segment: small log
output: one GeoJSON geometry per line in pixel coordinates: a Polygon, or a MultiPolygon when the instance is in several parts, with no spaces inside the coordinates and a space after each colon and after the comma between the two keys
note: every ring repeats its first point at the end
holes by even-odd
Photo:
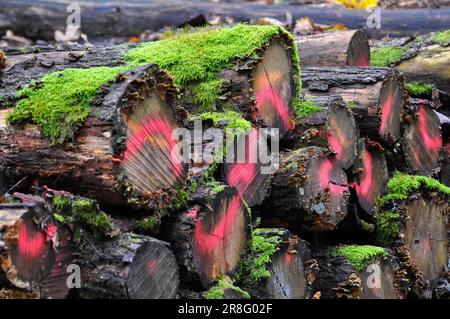
{"type": "Polygon", "coordinates": [[[429,174],[440,166],[439,155],[443,143],[439,117],[425,100],[416,100],[410,99],[409,104],[404,116],[405,125],[402,143],[403,152],[401,153],[404,157],[404,161],[399,162],[398,166],[415,174],[429,174]]]}
{"type": "Polygon", "coordinates": [[[319,96],[311,101],[320,106],[324,105],[324,109],[297,121],[296,126],[296,130],[287,138],[293,141],[292,145],[288,145],[292,148],[296,148],[316,145],[314,146],[326,147],[334,153],[336,161],[342,168],[347,169],[351,167],[355,161],[357,144],[359,135],[359,131],[352,113],[341,99],[321,99],[319,96]]]}
{"type": "MultiPolygon", "coordinates": [[[[390,246],[401,262],[403,268],[407,271],[412,293],[421,296],[430,297],[437,280],[446,269],[448,258],[448,242],[446,225],[448,212],[448,196],[441,190],[432,187],[430,183],[439,183],[431,178],[415,177],[403,177],[399,175],[394,178],[394,183],[400,183],[405,187],[406,193],[402,195],[404,199],[400,199],[384,197],[380,200],[381,204],[377,209],[377,232],[380,243],[390,246]],[[419,184],[419,187],[411,187],[412,180],[419,184]]],[[[441,188],[446,187],[441,184],[441,188]]],[[[450,190],[446,189],[449,194],[450,190]]]]}
{"type": "Polygon", "coordinates": [[[326,231],[335,229],[347,214],[347,207],[350,195],[346,174],[333,158],[329,157],[329,151],[314,146],[292,151],[282,156],[279,170],[273,177],[270,195],[263,204],[264,217],[278,217],[290,221],[299,221],[302,228],[313,231],[326,231]]]}
{"type": "MultiPolygon", "coordinates": [[[[235,154],[232,161],[224,163],[224,170],[225,180],[228,185],[235,187],[242,196],[248,206],[251,207],[261,204],[266,196],[270,185],[271,174],[274,169],[270,168],[271,163],[262,163],[260,154],[266,155],[268,151],[267,141],[256,128],[252,128],[249,133],[241,135],[237,138],[237,152],[244,152],[244,156],[235,154]]],[[[234,143],[227,151],[228,156],[231,147],[235,148],[234,143]]]]}
{"type": "Polygon", "coordinates": [[[245,290],[248,291],[253,298],[264,299],[306,299],[310,297],[311,289],[311,284],[314,279],[316,270],[314,262],[311,258],[310,251],[306,242],[284,229],[276,228],[262,228],[256,229],[253,233],[253,248],[243,268],[243,274],[241,280],[243,282],[245,290]],[[263,254],[268,254],[262,249],[268,249],[268,245],[272,254],[269,260],[265,260],[263,265],[258,258],[263,254]]]}
{"type": "Polygon", "coordinates": [[[71,234],[66,228],[55,221],[49,211],[49,207],[41,200],[32,198],[28,203],[21,203],[0,204],[0,266],[9,284],[39,298],[48,298],[57,299],[66,298],[70,292],[66,281],[68,276],[66,269],[72,262],[72,253],[74,249],[71,243],[71,234]]]}
{"type": "Polygon", "coordinates": [[[370,50],[366,32],[363,30],[351,30],[338,32],[328,33],[296,38],[296,42],[299,49],[299,53],[302,66],[357,66],[361,67],[370,65],[370,50]]]}
{"type": "Polygon", "coordinates": [[[303,89],[306,96],[340,95],[354,113],[362,135],[374,138],[381,138],[388,142],[395,142],[401,140],[401,116],[406,99],[403,76],[393,69],[385,68],[328,67],[320,68],[302,68],[302,77],[303,89]]]}
{"type": "Polygon", "coordinates": [[[0,160],[6,175],[13,179],[23,176],[38,178],[40,182],[54,188],[76,192],[109,204],[136,207],[146,206],[156,208],[169,204],[176,188],[180,186],[188,172],[186,166],[181,160],[170,155],[177,142],[171,139],[172,130],[179,126],[184,116],[174,101],[175,89],[170,78],[155,66],[145,66],[129,73],[119,79],[117,83],[105,88],[101,95],[101,104],[92,106],[91,114],[77,133],[74,141],[59,145],[51,145],[49,140],[43,137],[38,127],[32,124],[10,127],[6,123],[5,119],[11,109],[0,111],[0,160]]]}
{"type": "Polygon", "coordinates": [[[402,282],[402,275],[399,261],[391,251],[374,246],[340,246],[336,247],[327,247],[313,252],[313,257],[317,260],[319,269],[313,287],[315,293],[320,292],[321,299],[404,299],[406,296],[407,289],[402,282]]]}
{"type": "Polygon", "coordinates": [[[356,158],[355,164],[353,167],[353,173],[356,177],[353,184],[357,197],[359,206],[368,214],[372,214],[377,199],[384,189],[389,177],[386,159],[382,147],[378,144],[365,139],[360,139],[358,145],[358,155],[356,158]]]}
{"type": "Polygon", "coordinates": [[[77,290],[80,297],[88,299],[94,298],[107,299],[172,299],[177,297],[179,282],[178,265],[167,243],[153,238],[124,232],[115,239],[96,244],[83,251],[79,261],[82,273],[82,287],[77,290]]]}
{"type": "Polygon", "coordinates": [[[215,187],[210,188],[200,186],[192,198],[192,206],[185,211],[174,215],[165,225],[164,232],[171,243],[180,268],[181,277],[184,282],[199,283],[206,289],[223,275],[233,275],[237,269],[244,255],[246,244],[249,234],[249,217],[240,195],[235,188],[218,183],[215,187]]]}

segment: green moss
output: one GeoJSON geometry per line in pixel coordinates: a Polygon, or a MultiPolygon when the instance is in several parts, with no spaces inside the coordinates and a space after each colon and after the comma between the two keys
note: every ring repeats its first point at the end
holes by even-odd
{"type": "Polygon", "coordinates": [[[427,84],[416,82],[411,82],[413,83],[408,83],[406,84],[406,88],[410,95],[416,96],[427,95],[431,94],[433,89],[433,86],[429,84],[427,84]]]}
{"type": "Polygon", "coordinates": [[[67,196],[57,195],[53,198],[53,204],[55,208],[54,218],[62,222],[75,225],[75,227],[89,227],[92,231],[104,234],[111,232],[114,227],[109,217],[105,213],[101,211],[99,206],[96,201],[80,197],[75,197],[71,198],[67,196]]]}
{"type": "Polygon", "coordinates": [[[135,224],[136,231],[141,232],[150,232],[154,231],[158,229],[161,223],[161,218],[160,218],[156,216],[152,216],[139,221],[135,224]]]}
{"type": "Polygon", "coordinates": [[[432,36],[432,40],[442,46],[448,46],[450,43],[450,30],[446,30],[435,34],[432,36]]]}
{"type": "Polygon", "coordinates": [[[378,66],[383,67],[390,66],[394,65],[398,63],[402,60],[402,57],[406,50],[404,47],[394,46],[380,46],[382,47],[371,48],[371,66],[378,66]]]}
{"type": "Polygon", "coordinates": [[[446,196],[450,196],[450,188],[442,184],[438,181],[432,178],[424,176],[417,176],[396,172],[393,178],[390,179],[387,185],[388,194],[380,198],[377,202],[379,206],[383,206],[394,200],[402,200],[407,199],[410,194],[415,191],[422,187],[426,188],[430,190],[438,192],[446,196]]]}
{"type": "Polygon", "coordinates": [[[290,34],[282,28],[275,26],[252,26],[244,24],[240,24],[231,28],[208,28],[198,29],[191,32],[174,33],[160,41],[144,43],[137,48],[129,51],[125,54],[125,58],[131,65],[138,65],[150,63],[155,63],[168,72],[174,79],[176,86],[188,88],[193,94],[193,101],[198,103],[202,111],[217,110],[218,97],[220,93],[220,82],[217,78],[220,72],[237,58],[250,57],[256,57],[259,49],[267,44],[272,37],[279,35],[284,35],[289,37],[293,43],[291,57],[294,65],[298,92],[301,90],[300,71],[297,48],[290,34]]]}
{"type": "Polygon", "coordinates": [[[389,210],[387,210],[378,215],[376,224],[377,226],[377,241],[381,244],[387,246],[391,245],[398,237],[399,228],[399,224],[401,220],[400,212],[389,210]]]}
{"type": "Polygon", "coordinates": [[[220,192],[222,191],[226,188],[226,184],[221,183],[215,180],[209,180],[204,183],[205,186],[210,188],[212,190],[216,192],[220,192]]]}
{"type": "Polygon", "coordinates": [[[204,294],[204,298],[207,299],[223,299],[225,295],[225,291],[226,289],[230,289],[236,292],[243,297],[241,298],[244,299],[250,299],[250,295],[245,291],[238,287],[234,286],[231,280],[227,277],[219,279],[217,284],[211,288],[204,294]]]}
{"type": "Polygon", "coordinates": [[[43,135],[50,139],[53,144],[62,143],[68,139],[73,138],[78,128],[82,126],[85,120],[90,115],[90,104],[99,92],[102,85],[114,80],[120,72],[125,71],[124,67],[117,67],[113,68],[105,67],[97,67],[86,69],[66,69],[62,71],[51,73],[43,77],[39,83],[33,82],[29,87],[17,92],[20,99],[13,112],[9,114],[7,119],[9,123],[14,124],[33,122],[41,127],[43,135]]]}
{"type": "Polygon", "coordinates": [[[297,98],[293,98],[292,101],[293,115],[295,119],[303,118],[311,115],[324,109],[324,108],[310,101],[300,100],[302,99],[297,98]]]}
{"type": "Polygon", "coordinates": [[[374,225],[363,220],[361,220],[361,227],[364,231],[373,232],[375,230],[375,226],[374,225]]]}
{"type": "Polygon", "coordinates": [[[369,264],[375,261],[380,258],[388,256],[387,252],[384,248],[375,246],[365,245],[358,246],[356,245],[348,245],[346,246],[341,246],[337,248],[332,251],[332,255],[336,255],[343,256],[349,264],[351,264],[354,269],[358,271],[362,271],[366,269],[369,264]]]}
{"type": "Polygon", "coordinates": [[[353,109],[357,107],[358,106],[358,102],[356,101],[350,101],[347,103],[347,107],[350,109],[353,109]]]}
{"type": "Polygon", "coordinates": [[[191,121],[200,120],[206,121],[209,120],[213,122],[214,126],[218,126],[219,124],[226,123],[226,127],[229,129],[234,129],[239,131],[246,132],[250,130],[252,126],[250,122],[244,119],[239,113],[232,111],[228,111],[224,112],[205,112],[195,116],[191,116],[191,121]]]}
{"type": "Polygon", "coordinates": [[[272,255],[276,252],[282,240],[283,229],[274,228],[258,228],[253,231],[250,256],[244,261],[243,267],[243,271],[250,274],[246,280],[253,281],[259,281],[270,277],[270,273],[266,266],[270,263],[272,255]]]}

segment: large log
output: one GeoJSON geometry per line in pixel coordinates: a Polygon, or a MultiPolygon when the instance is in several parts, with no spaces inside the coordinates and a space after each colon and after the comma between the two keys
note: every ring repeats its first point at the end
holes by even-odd
{"type": "Polygon", "coordinates": [[[81,288],[76,290],[79,297],[89,299],[93,298],[108,299],[172,299],[177,298],[179,281],[178,267],[174,256],[167,243],[150,237],[142,236],[131,233],[123,233],[115,239],[93,245],[80,252],[81,256],[77,261],[82,271],[81,288]]]}
{"type": "Polygon", "coordinates": [[[370,50],[366,32],[362,30],[347,31],[328,33],[296,38],[296,42],[298,47],[302,66],[357,66],[361,67],[370,65],[370,50]]]}
{"type": "Polygon", "coordinates": [[[435,180],[425,177],[404,175],[398,174],[387,183],[389,192],[386,196],[381,198],[377,210],[377,226],[378,240],[384,245],[389,245],[398,257],[403,266],[407,270],[412,289],[411,293],[421,296],[429,297],[436,284],[436,280],[442,275],[447,266],[448,258],[448,242],[446,225],[448,213],[448,197],[450,193],[450,188],[446,187],[435,180]]]}
{"type": "Polygon", "coordinates": [[[52,218],[49,207],[45,202],[37,198],[35,202],[33,198],[25,203],[14,203],[0,204],[0,263],[1,269],[8,284],[21,289],[38,298],[66,298],[70,292],[67,283],[67,268],[73,261],[72,253],[74,249],[69,230],[52,218]]]}
{"type": "Polygon", "coordinates": [[[63,144],[51,145],[49,140],[43,137],[37,125],[31,124],[7,126],[5,118],[11,109],[1,111],[0,147],[1,153],[0,159],[6,174],[10,177],[14,178],[26,175],[52,187],[76,192],[106,203],[136,207],[144,206],[156,208],[170,204],[171,198],[183,181],[187,170],[181,160],[170,155],[176,141],[171,139],[172,130],[177,127],[184,116],[174,101],[175,90],[169,77],[155,66],[145,66],[124,75],[115,83],[105,87],[100,94],[99,104],[91,106],[91,113],[77,133],[74,140],[63,144]]]}
{"type": "Polygon", "coordinates": [[[385,68],[328,67],[316,68],[302,68],[302,80],[304,91],[306,97],[310,96],[333,95],[340,95],[352,110],[354,114],[362,135],[377,138],[381,138],[388,142],[395,142],[401,140],[401,117],[406,99],[403,77],[395,69],[385,68]]]}
{"type": "Polygon", "coordinates": [[[346,174],[326,149],[313,146],[290,152],[282,156],[279,171],[273,176],[271,191],[263,206],[264,216],[279,217],[287,221],[298,222],[302,228],[313,231],[326,231],[335,229],[347,214],[347,207],[350,195],[346,174]]]}
{"type": "Polygon", "coordinates": [[[310,115],[297,120],[296,125],[296,129],[288,134],[286,138],[287,147],[291,149],[315,145],[315,146],[326,147],[332,151],[335,155],[336,162],[344,169],[349,169],[354,163],[356,156],[359,131],[353,114],[341,99],[326,96],[325,98],[317,97],[311,100],[311,102],[323,108],[310,115]]]}
{"type": "Polygon", "coordinates": [[[403,276],[399,261],[393,253],[380,247],[364,245],[362,246],[351,245],[347,246],[328,247],[313,251],[313,257],[317,260],[319,268],[313,287],[315,293],[320,292],[321,299],[402,299],[406,297],[408,289],[403,280],[403,276]]]}
{"type": "Polygon", "coordinates": [[[284,229],[274,228],[260,228],[254,230],[252,238],[252,250],[242,268],[242,273],[240,279],[244,287],[250,294],[253,298],[270,299],[308,299],[311,295],[311,285],[314,280],[316,270],[315,263],[311,258],[310,251],[306,242],[284,229]]]}
{"type": "Polygon", "coordinates": [[[240,195],[235,188],[222,184],[218,184],[212,187],[199,186],[198,190],[192,196],[192,206],[185,211],[173,215],[164,226],[164,233],[171,244],[180,267],[180,274],[183,282],[194,283],[200,283],[206,288],[224,275],[233,275],[237,270],[245,253],[246,243],[249,236],[249,216],[240,195]]]}
{"type": "MultiPolygon", "coordinates": [[[[137,0],[132,2],[110,1],[100,3],[94,0],[79,1],[81,9],[81,29],[89,37],[112,36],[137,36],[145,30],[157,30],[167,26],[179,26],[203,14],[208,19],[214,16],[229,17],[238,22],[265,17],[272,17],[284,21],[287,11],[293,15],[294,20],[303,17],[310,17],[315,23],[326,24],[344,24],[351,29],[357,29],[366,28],[371,36],[381,37],[385,35],[398,36],[404,36],[419,33],[427,33],[447,28],[449,23],[450,8],[424,10],[420,9],[409,9],[406,15],[404,10],[391,10],[381,9],[380,14],[382,18],[381,28],[367,28],[367,21],[370,15],[366,10],[348,10],[342,7],[318,8],[280,4],[268,6],[264,4],[209,2],[192,0],[188,1],[175,0],[170,2],[137,0]]],[[[68,13],[67,8],[71,1],[63,0],[56,2],[49,2],[44,0],[30,1],[4,0],[0,9],[0,33],[4,33],[9,30],[32,39],[53,39],[55,30],[65,31],[68,16],[75,11],[68,13]],[[33,29],[29,26],[28,21],[33,21],[33,29]]]]}

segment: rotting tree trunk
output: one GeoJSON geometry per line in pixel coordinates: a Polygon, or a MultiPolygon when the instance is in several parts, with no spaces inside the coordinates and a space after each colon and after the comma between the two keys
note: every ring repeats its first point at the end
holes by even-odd
{"type": "Polygon", "coordinates": [[[12,286],[18,288],[23,292],[29,292],[29,296],[40,298],[62,299],[67,297],[69,293],[69,288],[66,283],[68,275],[65,268],[72,263],[72,253],[74,248],[71,243],[70,231],[53,220],[44,201],[39,200],[34,202],[20,203],[0,204],[0,265],[5,277],[12,286]]]}
{"type": "MultiPolygon", "coordinates": [[[[28,48],[5,50],[8,62],[3,71],[3,77],[0,76],[0,100],[1,102],[0,107],[12,106],[16,99],[16,92],[25,87],[33,80],[38,80],[45,75],[51,72],[59,71],[69,68],[85,68],[101,66],[108,66],[113,67],[123,64],[122,54],[131,45],[122,45],[108,48],[86,48],[83,46],[67,46],[62,48],[58,48],[50,46],[42,47],[37,46],[28,48]]],[[[0,65],[2,64],[0,53],[0,65]]]]}
{"type": "Polygon", "coordinates": [[[370,65],[370,50],[366,32],[363,30],[346,31],[329,33],[296,38],[296,42],[298,46],[301,64],[303,66],[357,66],[361,67],[370,65]]]}
{"type": "Polygon", "coordinates": [[[401,116],[406,100],[406,96],[403,77],[396,70],[389,68],[367,68],[345,67],[322,67],[320,68],[302,68],[302,77],[303,89],[306,96],[336,95],[340,95],[342,98],[352,110],[361,132],[362,136],[367,136],[375,138],[381,138],[389,143],[401,140],[401,116]]]}
{"type": "Polygon", "coordinates": [[[360,139],[358,146],[358,155],[352,170],[355,177],[353,184],[357,197],[359,206],[367,213],[371,215],[375,206],[376,200],[385,188],[389,175],[387,164],[383,148],[378,143],[365,139],[360,139]]]}
{"type": "MultiPolygon", "coordinates": [[[[320,292],[321,299],[402,299],[406,297],[407,287],[405,287],[402,281],[402,274],[399,263],[395,256],[390,251],[386,250],[388,255],[375,257],[362,268],[358,265],[356,266],[347,260],[347,258],[335,252],[337,247],[327,247],[313,252],[313,257],[317,260],[319,269],[313,287],[314,293],[320,292]]],[[[359,246],[352,246],[355,250],[359,246]]]]}
{"type": "Polygon", "coordinates": [[[301,147],[312,146],[326,147],[332,151],[335,155],[336,162],[344,169],[350,168],[355,161],[357,144],[359,135],[359,131],[352,113],[341,99],[336,99],[323,101],[323,99],[317,98],[311,101],[319,106],[323,105],[323,109],[297,121],[295,131],[286,138],[291,142],[289,146],[294,149],[301,147]]]}
{"type": "Polygon", "coordinates": [[[140,68],[123,76],[114,84],[104,89],[100,105],[93,105],[91,113],[79,131],[74,141],[59,145],[51,145],[48,139],[43,138],[37,125],[29,124],[19,127],[8,127],[5,118],[11,109],[0,111],[0,160],[6,175],[13,179],[25,175],[51,187],[76,192],[109,204],[124,206],[158,208],[169,204],[176,188],[180,186],[187,173],[187,168],[180,160],[171,156],[172,149],[176,142],[171,139],[172,132],[182,121],[184,114],[174,101],[175,90],[169,77],[154,65],[140,68]]]}
{"type": "Polygon", "coordinates": [[[410,99],[407,110],[404,116],[404,120],[405,126],[403,135],[402,146],[403,151],[400,155],[404,156],[404,160],[399,162],[399,167],[419,175],[430,174],[440,166],[440,151],[443,143],[439,118],[426,100],[416,100],[410,99]]]}
{"type": "Polygon", "coordinates": [[[171,243],[180,268],[181,279],[185,282],[198,283],[207,288],[224,275],[233,275],[237,269],[245,253],[246,243],[249,236],[249,219],[248,212],[243,203],[240,195],[235,188],[222,184],[218,184],[210,188],[201,186],[192,197],[192,206],[185,211],[173,215],[166,224],[165,233],[171,243]]]}
{"type": "Polygon", "coordinates": [[[324,231],[333,230],[343,220],[347,213],[347,207],[350,196],[346,174],[333,158],[327,150],[313,146],[293,151],[282,156],[279,170],[273,177],[270,194],[264,203],[264,214],[271,217],[279,217],[288,221],[300,222],[302,228],[313,231],[324,231]]]}
{"type": "Polygon", "coordinates": [[[378,214],[377,231],[381,243],[389,244],[408,275],[405,279],[409,281],[412,295],[418,295],[424,297],[430,297],[437,280],[446,269],[448,258],[448,240],[446,227],[448,212],[448,198],[438,192],[423,187],[411,193],[403,200],[394,200],[384,205],[378,214]]]}
{"type": "Polygon", "coordinates": [[[179,279],[178,267],[174,256],[167,243],[153,238],[129,233],[123,233],[116,238],[108,241],[96,244],[82,252],[79,262],[82,274],[81,287],[78,292],[80,297],[89,299],[93,298],[108,299],[128,298],[133,299],[171,299],[176,298],[178,293],[179,279]]]}
{"type": "MultiPolygon", "coordinates": [[[[266,278],[256,278],[252,275],[252,271],[259,271],[255,269],[243,269],[242,281],[244,284],[244,289],[249,292],[253,298],[268,299],[308,299],[311,294],[311,285],[315,278],[317,270],[315,261],[311,259],[310,251],[306,242],[284,229],[276,228],[255,229],[253,236],[264,238],[263,241],[268,240],[276,246],[274,253],[270,256],[270,260],[266,265],[262,265],[269,274],[266,278]]],[[[249,258],[256,258],[259,256],[250,255],[249,258]]]]}
{"type": "MultiPolygon", "coordinates": [[[[381,9],[381,14],[383,21],[381,28],[367,28],[367,21],[370,14],[365,10],[349,10],[343,7],[318,8],[281,4],[274,5],[243,3],[233,3],[175,0],[169,2],[140,0],[131,2],[116,1],[100,2],[93,0],[84,0],[79,2],[83,18],[81,27],[88,37],[115,36],[136,36],[147,30],[157,30],[169,25],[178,26],[201,15],[205,16],[207,20],[215,16],[219,16],[223,18],[230,17],[236,22],[247,21],[264,17],[271,17],[284,20],[288,11],[293,15],[294,20],[303,17],[309,17],[316,23],[332,25],[337,24],[344,24],[351,29],[366,28],[370,35],[381,38],[386,35],[397,36],[404,36],[419,33],[426,33],[447,28],[450,14],[450,8],[422,10],[424,9],[409,9],[406,15],[404,10],[391,10],[381,9]]],[[[53,40],[55,30],[66,30],[67,8],[72,2],[68,0],[63,0],[56,3],[42,0],[24,1],[4,0],[0,9],[0,33],[4,33],[9,30],[29,38],[36,39],[53,40]],[[33,21],[33,28],[29,27],[28,21],[33,21]]]]}

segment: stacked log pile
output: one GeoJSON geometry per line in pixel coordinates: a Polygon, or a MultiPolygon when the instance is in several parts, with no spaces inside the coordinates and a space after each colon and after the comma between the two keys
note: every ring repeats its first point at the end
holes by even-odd
{"type": "Polygon", "coordinates": [[[232,28],[214,28],[169,34],[166,39],[137,46],[121,46],[105,49],[48,48],[31,52],[5,51],[8,62],[1,77],[0,142],[1,189],[5,190],[0,202],[0,298],[277,298],[281,299],[340,298],[445,298],[448,272],[449,247],[448,242],[449,182],[449,115],[435,107],[438,102],[445,106],[445,94],[434,93],[428,100],[412,97],[402,72],[392,67],[371,67],[368,37],[362,30],[296,39],[281,27],[238,25],[232,28]],[[265,129],[279,133],[265,136],[265,129]]]}

